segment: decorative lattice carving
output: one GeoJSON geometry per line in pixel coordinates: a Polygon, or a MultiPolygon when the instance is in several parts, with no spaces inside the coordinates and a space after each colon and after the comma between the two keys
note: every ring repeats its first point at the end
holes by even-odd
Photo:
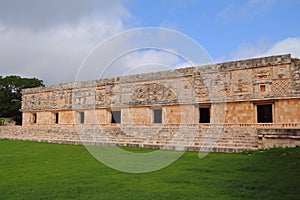
{"type": "Polygon", "coordinates": [[[273,80],[272,85],[272,93],[275,95],[282,95],[287,94],[291,92],[291,83],[289,79],[285,79],[281,80],[273,80]]]}

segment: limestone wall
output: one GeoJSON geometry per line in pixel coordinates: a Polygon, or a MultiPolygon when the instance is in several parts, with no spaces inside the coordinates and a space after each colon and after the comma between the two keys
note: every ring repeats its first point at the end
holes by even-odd
{"type": "Polygon", "coordinates": [[[299,81],[299,68],[293,64],[290,55],[277,56],[239,61],[189,68],[178,69],[170,71],[159,72],[127,76],[75,83],[71,83],[23,90],[23,99],[22,108],[23,112],[45,110],[62,110],[96,108],[102,108],[135,106],[148,105],[187,104],[208,102],[215,101],[238,101],[269,98],[296,97],[300,89],[297,85],[299,81]]]}
{"type": "Polygon", "coordinates": [[[122,113],[121,120],[122,118],[122,123],[127,124],[148,124],[152,123],[153,115],[153,114],[152,110],[148,107],[128,107],[123,109],[122,108],[122,113]]]}
{"type": "Polygon", "coordinates": [[[163,122],[166,124],[197,124],[199,120],[198,117],[199,116],[198,111],[198,107],[197,107],[194,105],[170,105],[163,107],[163,122]]]}
{"type": "MultiPolygon", "coordinates": [[[[71,124],[76,122],[71,111],[86,111],[87,123],[95,123],[95,117],[88,117],[94,113],[87,111],[93,109],[104,109],[100,123],[110,123],[110,110],[115,109],[123,110],[122,117],[124,123],[137,123],[141,124],[152,123],[151,110],[152,106],[163,106],[163,122],[168,123],[198,123],[197,116],[197,108],[209,103],[211,107],[212,123],[256,123],[256,109],[254,105],[262,101],[273,100],[287,99],[298,107],[300,90],[298,86],[300,80],[299,67],[299,62],[288,55],[281,55],[262,58],[216,64],[198,67],[186,68],[168,71],[127,76],[75,83],[62,84],[48,87],[43,87],[23,90],[22,110],[24,114],[23,125],[32,125],[32,117],[27,114],[36,112],[39,124],[53,124],[53,112],[58,112],[62,115],[59,120],[61,124],[71,124]],[[213,104],[217,102],[227,105],[213,104]],[[183,105],[188,106],[186,110],[183,105]],[[106,119],[102,118],[105,114],[106,119]]],[[[281,114],[274,113],[276,122],[299,122],[297,114],[283,110],[282,106],[288,107],[282,100],[275,103],[275,112],[280,112],[281,114]],[[283,112],[290,116],[283,117],[283,112]]]]}
{"type": "Polygon", "coordinates": [[[265,148],[284,147],[299,147],[300,145],[300,129],[258,129],[257,131],[259,139],[259,147],[265,149],[265,148]]]}
{"type": "Polygon", "coordinates": [[[85,131],[81,131],[80,127],[76,127],[72,125],[56,126],[37,126],[4,126],[0,127],[0,139],[26,140],[35,141],[57,143],[95,145],[118,146],[129,146],[153,148],[168,149],[198,151],[236,152],[277,147],[291,147],[300,146],[300,129],[272,128],[263,128],[258,129],[247,125],[239,126],[208,126],[199,128],[198,126],[171,126],[167,125],[161,126],[157,125],[151,126],[138,126],[130,127],[110,126],[86,126],[85,131]]]}
{"type": "MultiPolygon", "coordinates": [[[[76,112],[74,111],[58,111],[60,117],[59,118],[59,124],[67,125],[74,124],[76,120],[74,117],[76,114],[76,112]]],[[[55,122],[50,123],[52,124],[55,122]]]]}
{"type": "Polygon", "coordinates": [[[300,123],[300,98],[296,99],[282,99],[275,102],[275,114],[276,112],[275,118],[275,122],[280,123],[300,123]]]}
{"type": "Polygon", "coordinates": [[[255,113],[254,108],[255,107],[253,103],[248,101],[244,102],[240,102],[228,103],[226,104],[226,108],[225,123],[254,123],[256,122],[256,118],[254,117],[255,113]]]}
{"type": "MultiPolygon", "coordinates": [[[[258,143],[257,128],[268,129],[274,128],[279,129],[300,129],[300,60],[292,59],[290,55],[277,55],[268,57],[222,63],[150,73],[111,78],[28,89],[22,91],[23,126],[15,129],[1,129],[2,137],[18,139],[40,140],[45,141],[79,143],[83,141],[120,145],[134,145],[160,148],[166,145],[172,148],[187,148],[196,150],[201,148],[204,138],[214,139],[219,131],[215,128],[215,132],[211,132],[211,127],[220,127],[223,136],[219,138],[215,145],[207,145],[217,151],[238,151],[268,146],[269,141],[276,144],[276,140],[267,140],[268,136],[263,136],[265,143],[258,143]],[[161,123],[154,123],[154,109],[162,109],[161,123]],[[113,123],[112,114],[116,111],[120,111],[120,123],[113,123]],[[188,143],[191,133],[197,133],[196,139],[189,145],[182,145],[183,141],[188,143]],[[81,139],[77,134],[78,126],[88,130],[81,139]],[[180,126],[182,136],[172,141],[172,136],[180,126]],[[139,133],[147,135],[151,138],[139,138],[139,133]],[[101,127],[102,132],[95,130],[89,126],[101,127]],[[110,138],[113,142],[108,142],[106,138],[110,138]],[[127,133],[133,133],[138,134],[133,136],[127,133]]],[[[279,143],[284,143],[282,139],[279,143]]]]}

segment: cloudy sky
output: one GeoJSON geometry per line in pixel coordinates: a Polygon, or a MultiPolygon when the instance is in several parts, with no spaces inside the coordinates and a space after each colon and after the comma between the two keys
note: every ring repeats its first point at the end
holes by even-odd
{"type": "MultiPolygon", "coordinates": [[[[172,29],[186,35],[203,47],[210,56],[213,62],[218,62],[285,53],[291,53],[293,57],[300,57],[300,28],[299,24],[300,14],[300,1],[296,0],[196,0],[163,0],[157,1],[133,0],[28,0],[0,0],[0,75],[4,76],[13,74],[28,77],[36,77],[42,79],[48,85],[66,82],[74,81],[81,65],[95,47],[115,35],[134,28],[157,27],[172,29]]],[[[115,70],[125,74],[129,71],[133,71],[139,66],[143,65],[147,66],[147,70],[152,67],[148,63],[158,63],[161,68],[175,67],[183,63],[175,57],[156,50],[151,49],[147,51],[137,51],[116,62],[120,70],[115,70]]],[[[107,48],[107,55],[114,48],[119,47],[124,43],[107,48]]]]}

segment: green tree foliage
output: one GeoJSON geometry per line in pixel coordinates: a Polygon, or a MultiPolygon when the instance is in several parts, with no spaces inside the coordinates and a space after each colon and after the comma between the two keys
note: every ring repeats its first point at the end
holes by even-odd
{"type": "Polygon", "coordinates": [[[35,78],[22,78],[19,76],[8,76],[4,77],[0,76],[0,118],[3,117],[8,117],[13,118],[16,122],[16,123],[20,125],[22,120],[22,115],[20,111],[21,107],[21,101],[22,97],[21,90],[27,88],[31,88],[35,87],[44,86],[43,81],[35,78]]]}

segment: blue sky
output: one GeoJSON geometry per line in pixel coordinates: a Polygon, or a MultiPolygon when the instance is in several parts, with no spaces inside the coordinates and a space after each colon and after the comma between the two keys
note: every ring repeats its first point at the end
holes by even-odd
{"type": "MultiPolygon", "coordinates": [[[[41,0],[28,0],[24,1],[12,0],[2,0],[0,8],[0,75],[4,76],[14,74],[29,77],[37,77],[44,80],[47,85],[74,81],[79,68],[82,62],[97,45],[112,36],[133,28],[156,27],[173,29],[187,35],[204,47],[215,63],[219,62],[285,53],[290,53],[295,57],[300,57],[300,28],[299,24],[300,14],[300,1],[296,0],[197,0],[160,0],[147,1],[143,0],[117,0],[113,1],[105,0],[55,0],[51,1],[41,0]]],[[[120,62],[120,69],[128,70],[138,63],[161,62],[165,65],[173,65],[177,61],[155,51],[151,51],[141,54],[132,55],[120,62]]],[[[94,79],[91,73],[90,78],[94,79]]]]}
{"type": "Polygon", "coordinates": [[[300,36],[300,25],[299,21],[300,17],[300,1],[284,0],[255,0],[249,1],[245,0],[235,1],[231,0],[207,1],[176,1],[164,0],[162,1],[135,1],[128,4],[128,9],[137,21],[137,26],[156,26],[172,28],[188,35],[193,38],[205,48],[215,60],[226,59],[224,60],[233,59],[238,50],[249,47],[254,48],[256,47],[265,50],[271,47],[278,42],[288,38],[300,36]]]}

